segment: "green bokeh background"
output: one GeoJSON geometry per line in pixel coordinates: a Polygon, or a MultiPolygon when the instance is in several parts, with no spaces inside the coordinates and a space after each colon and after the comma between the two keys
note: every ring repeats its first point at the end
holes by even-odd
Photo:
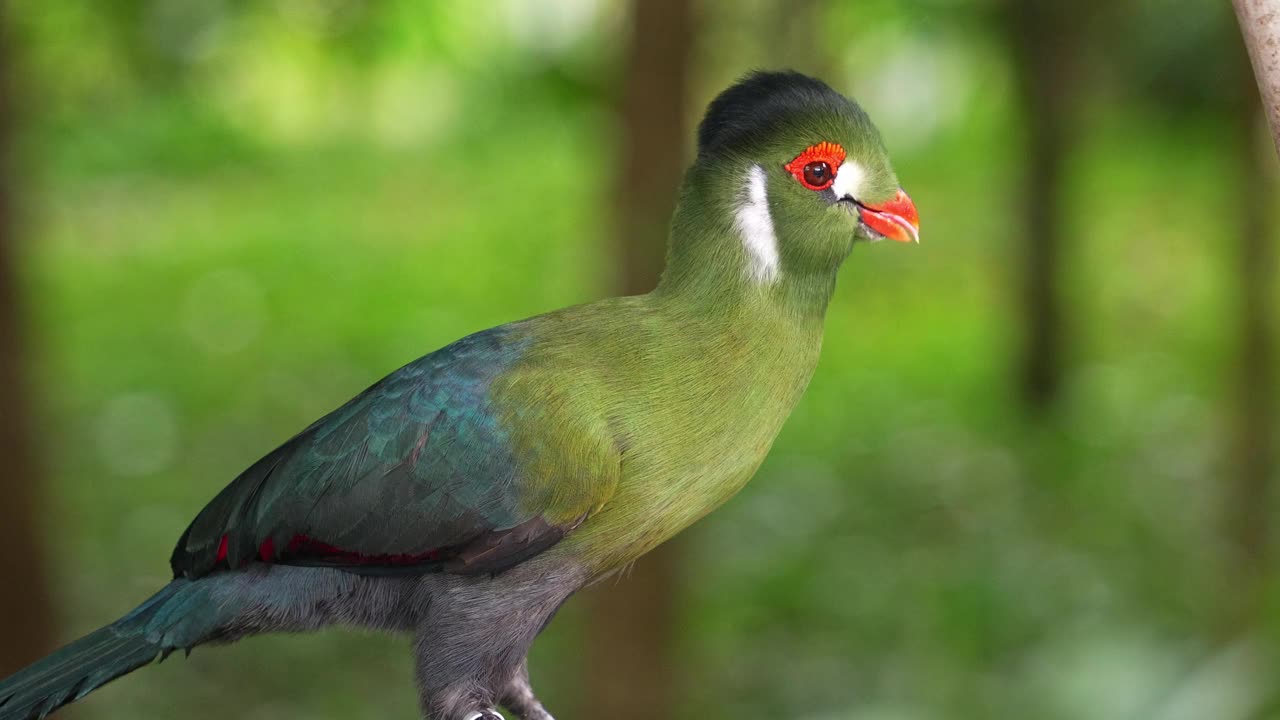
{"type": "MultiPolygon", "coordinates": [[[[1227,94],[1239,44],[1227,3],[1138,2],[1095,18],[1064,187],[1067,382],[1056,414],[1036,422],[1021,410],[1017,382],[1022,134],[1006,40],[991,3],[936,0],[813,3],[798,30],[788,2],[702,1],[690,122],[714,93],[750,67],[790,65],[799,49],[822,58],[828,81],[859,99],[877,122],[923,220],[922,246],[859,246],[842,273],[816,378],[757,478],[738,498],[687,533],[681,567],[681,717],[894,720],[973,718],[1230,720],[1279,716],[1274,656],[1280,636],[1276,593],[1257,628],[1224,638],[1219,623],[1236,581],[1224,560],[1222,502],[1236,323],[1237,172],[1227,94]]],[[[468,332],[607,294],[614,274],[609,239],[626,6],[616,0],[537,2],[45,0],[12,5],[25,119],[20,129],[23,276],[40,413],[37,428],[51,476],[46,524],[60,616],[68,638],[112,620],[168,579],[167,552],[191,516],[243,467],[383,374],[468,332]]],[[[103,689],[75,710],[77,718],[369,718],[417,716],[405,640],[332,632],[314,636],[260,638],[170,661],[103,689]]],[[[579,718],[585,613],[572,601],[534,649],[534,680],[551,709],[579,718]]]]}

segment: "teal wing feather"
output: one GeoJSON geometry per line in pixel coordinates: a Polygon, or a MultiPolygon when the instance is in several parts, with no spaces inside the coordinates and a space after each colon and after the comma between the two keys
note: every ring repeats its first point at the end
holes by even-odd
{"type": "MultiPolygon", "coordinates": [[[[505,418],[526,413],[501,412],[490,391],[495,381],[518,363],[527,341],[508,329],[498,328],[472,335],[401,368],[261,459],[232,482],[197,516],[177,544],[171,563],[176,577],[197,577],[222,568],[235,568],[252,561],[331,565],[363,572],[415,572],[441,570],[464,573],[501,571],[552,545],[583,519],[566,519],[566,509],[529,507],[527,485],[505,418]]],[[[578,498],[585,513],[599,498],[578,498]]]]}

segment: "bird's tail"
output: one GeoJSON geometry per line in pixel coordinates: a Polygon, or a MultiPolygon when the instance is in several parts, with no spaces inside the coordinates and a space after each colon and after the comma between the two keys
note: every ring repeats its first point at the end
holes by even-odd
{"type": "Polygon", "coordinates": [[[175,580],[121,619],[73,642],[0,682],[0,720],[30,720],[43,718],[61,706],[80,699],[110,681],[167,655],[175,649],[188,649],[209,638],[217,628],[207,586],[201,581],[175,580]]]}

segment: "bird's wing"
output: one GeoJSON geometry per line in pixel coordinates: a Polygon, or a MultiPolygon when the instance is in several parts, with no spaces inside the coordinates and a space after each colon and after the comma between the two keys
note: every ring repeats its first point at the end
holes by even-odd
{"type": "Polygon", "coordinates": [[[251,466],[202,510],[178,542],[171,561],[176,576],[193,577],[255,561],[333,566],[368,573],[420,572],[493,573],[502,571],[554,545],[611,496],[620,470],[620,455],[608,437],[608,424],[569,410],[545,377],[534,383],[535,392],[510,392],[510,378],[528,342],[513,331],[499,328],[468,337],[399,369],[251,466]]]}

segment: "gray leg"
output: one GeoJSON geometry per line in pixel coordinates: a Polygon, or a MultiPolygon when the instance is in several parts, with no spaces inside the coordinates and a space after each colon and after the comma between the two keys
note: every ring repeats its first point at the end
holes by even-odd
{"type": "Polygon", "coordinates": [[[420,618],[414,644],[417,680],[423,712],[432,720],[491,720],[499,704],[506,704],[524,720],[550,720],[529,689],[523,661],[533,640],[561,604],[581,583],[581,574],[576,568],[552,567],[535,561],[494,577],[465,577],[445,574],[423,577],[418,607],[426,607],[420,618]]]}
{"type": "Polygon", "coordinates": [[[529,682],[527,666],[527,659],[521,661],[515,675],[501,691],[500,700],[503,706],[509,709],[521,720],[555,720],[537,699],[529,682]]]}

